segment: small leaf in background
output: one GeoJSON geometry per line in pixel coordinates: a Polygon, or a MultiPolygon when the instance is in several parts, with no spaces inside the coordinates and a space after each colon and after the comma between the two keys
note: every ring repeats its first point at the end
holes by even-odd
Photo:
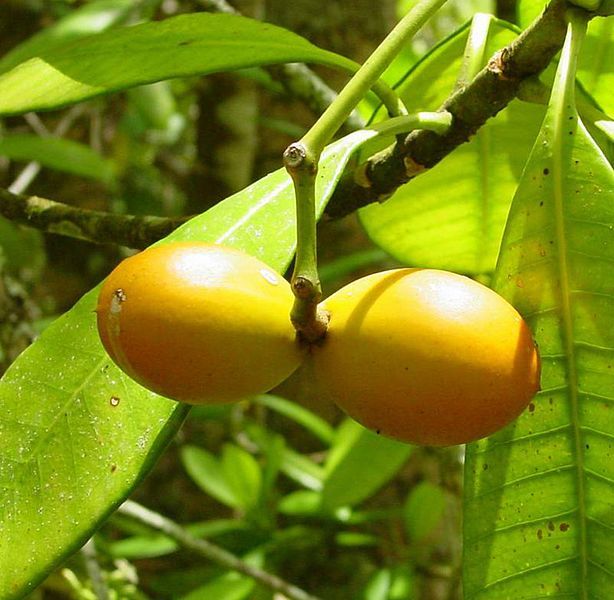
{"type": "MultiPolygon", "coordinates": [[[[256,586],[255,581],[251,578],[236,572],[230,571],[222,575],[216,577],[207,583],[197,588],[186,595],[182,596],[179,600],[245,600],[250,597],[256,586]]],[[[257,550],[243,557],[242,560],[251,566],[262,568],[264,561],[264,552],[257,550]]]]}
{"type": "Polygon", "coordinates": [[[302,517],[319,515],[321,511],[321,493],[309,490],[298,490],[285,495],[279,502],[277,508],[280,513],[289,516],[298,516],[302,517]]]}
{"type": "Polygon", "coordinates": [[[614,171],[579,119],[575,105],[575,61],[585,25],[574,20],[575,12],[569,11],[572,23],[562,52],[547,113],[514,198],[492,287],[515,305],[529,323],[539,345],[542,363],[541,391],[517,421],[494,436],[467,446],[464,493],[464,590],[468,597],[481,598],[543,597],[608,598],[614,591],[614,465],[612,448],[614,444],[614,326],[614,171]]]}
{"type": "Polygon", "coordinates": [[[334,432],[333,428],[324,420],[310,411],[295,403],[278,396],[268,394],[255,397],[254,402],[277,412],[301,425],[326,444],[330,444],[333,438],[334,432]]]}
{"type": "Polygon", "coordinates": [[[266,504],[275,487],[278,475],[280,471],[286,444],[285,439],[280,435],[270,435],[266,444],[262,447],[262,451],[265,461],[262,470],[262,477],[260,501],[263,506],[263,509],[266,513],[266,504]]]}
{"type": "MultiPolygon", "coordinates": [[[[360,220],[370,238],[394,258],[407,265],[445,269],[467,274],[482,274],[493,270],[513,193],[543,116],[544,108],[515,100],[495,118],[489,120],[468,143],[463,144],[434,167],[398,190],[391,198],[381,204],[372,204],[360,210],[360,220]]],[[[397,89],[411,113],[421,110],[436,110],[455,87],[469,31],[465,26],[433,50],[413,68],[397,89]]],[[[510,24],[494,19],[491,23],[482,64],[497,50],[514,39],[517,33],[510,24]]]]}
{"type": "MultiPolygon", "coordinates": [[[[118,541],[112,542],[105,549],[113,558],[137,559],[159,557],[179,550],[179,544],[174,540],[164,535],[153,535],[149,534],[131,536],[118,541]]],[[[245,525],[241,521],[230,519],[218,519],[199,523],[188,524],[183,526],[192,536],[199,538],[212,538],[218,535],[243,529],[245,525]]]]}
{"type": "Polygon", "coordinates": [[[335,535],[335,542],[338,546],[351,548],[354,547],[372,547],[378,545],[378,538],[376,535],[350,531],[343,531],[345,532],[340,532],[335,535]]]}
{"type": "Polygon", "coordinates": [[[412,600],[419,597],[416,590],[415,576],[412,569],[409,565],[398,565],[391,568],[384,568],[379,570],[373,575],[364,589],[361,596],[361,600],[412,600]]]}
{"type": "MultiPolygon", "coordinates": [[[[250,423],[245,425],[245,430],[248,435],[260,448],[266,458],[274,451],[275,455],[273,459],[275,468],[292,480],[309,490],[321,491],[324,474],[322,467],[305,455],[301,454],[286,444],[282,436],[274,433],[255,423],[250,423]]],[[[265,475],[267,469],[265,464],[265,475]]]]}
{"type": "Polygon", "coordinates": [[[222,451],[221,463],[224,476],[234,496],[237,500],[241,509],[248,510],[256,506],[261,493],[262,476],[261,469],[259,464],[254,457],[245,450],[233,444],[224,444],[222,451]]]}
{"type": "MultiPolygon", "coordinates": [[[[178,108],[173,92],[171,82],[167,81],[160,81],[153,84],[131,88],[127,93],[134,116],[132,117],[136,123],[132,123],[133,135],[146,133],[146,140],[153,144],[163,144],[170,145],[177,142],[186,125],[186,119],[178,108]]],[[[129,119],[132,115],[128,114],[125,119],[129,119]]]]}
{"type": "Polygon", "coordinates": [[[343,506],[353,506],[372,496],[396,474],[412,452],[411,446],[378,435],[347,418],[339,428],[325,467],[326,473],[322,495],[322,507],[327,510],[343,506]]]}
{"type": "Polygon", "coordinates": [[[88,146],[71,140],[51,137],[41,137],[30,134],[8,134],[0,137],[0,155],[16,161],[35,161],[48,168],[69,173],[83,177],[97,180],[109,184],[114,180],[115,172],[113,163],[88,146]]]}
{"type": "Polygon", "coordinates": [[[403,520],[410,544],[421,542],[426,538],[436,529],[444,514],[446,503],[445,494],[440,487],[424,480],[413,487],[408,496],[403,508],[403,520]]]}
{"type": "Polygon", "coordinates": [[[318,492],[322,490],[324,477],[324,472],[321,466],[312,461],[311,459],[295,451],[288,447],[286,447],[283,452],[280,468],[284,474],[306,488],[318,492]]]}
{"type": "Polygon", "coordinates": [[[419,598],[415,574],[410,565],[400,564],[392,568],[392,581],[390,587],[389,600],[410,600],[419,598]]]}
{"type": "Polygon", "coordinates": [[[224,504],[233,508],[237,508],[241,505],[240,499],[235,493],[228,481],[225,473],[219,461],[215,456],[203,449],[195,446],[184,446],[181,450],[181,460],[185,469],[192,479],[203,491],[224,504]]]}
{"type": "Polygon", "coordinates": [[[362,600],[388,600],[392,577],[391,571],[388,567],[377,571],[369,580],[362,593],[362,600]]]}
{"type": "Polygon", "coordinates": [[[357,64],[344,57],[317,47],[298,35],[280,27],[236,15],[193,13],[169,18],[165,20],[111,30],[50,48],[38,48],[35,56],[0,75],[0,115],[22,114],[29,111],[54,109],[104,94],[166,79],[207,74],[250,67],[291,62],[312,62],[354,71],[357,64]]]}
{"type": "Polygon", "coordinates": [[[254,580],[246,576],[237,573],[229,572],[198,588],[186,595],[182,596],[180,600],[211,600],[214,598],[217,600],[244,600],[248,598],[252,592],[255,586],[254,580]]]}

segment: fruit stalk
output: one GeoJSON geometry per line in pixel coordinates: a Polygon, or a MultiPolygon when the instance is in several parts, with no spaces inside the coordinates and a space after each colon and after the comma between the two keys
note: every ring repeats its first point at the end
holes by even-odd
{"type": "Polygon", "coordinates": [[[305,341],[314,342],[326,333],[327,319],[324,314],[318,312],[318,305],[322,296],[321,286],[317,269],[317,249],[315,199],[315,179],[317,172],[317,160],[300,141],[289,146],[284,153],[284,164],[293,180],[296,200],[297,238],[297,251],[291,284],[295,299],[290,316],[293,326],[305,341]]]}

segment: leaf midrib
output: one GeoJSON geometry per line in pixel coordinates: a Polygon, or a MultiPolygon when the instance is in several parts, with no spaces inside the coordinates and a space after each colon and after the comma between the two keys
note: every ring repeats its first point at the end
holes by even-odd
{"type": "Polygon", "coordinates": [[[580,591],[582,600],[587,600],[587,537],[584,470],[584,453],[583,449],[579,406],[577,357],[574,343],[573,310],[573,300],[572,287],[569,280],[568,255],[568,244],[565,219],[565,196],[564,181],[565,177],[563,124],[566,118],[565,104],[569,101],[578,124],[574,96],[575,70],[578,48],[576,35],[572,35],[572,24],[568,29],[568,39],[566,44],[567,56],[562,56],[559,68],[564,68],[565,58],[567,63],[561,87],[554,85],[553,94],[555,100],[551,108],[554,112],[553,149],[552,154],[553,202],[557,249],[557,264],[561,289],[561,308],[570,403],[574,461],[576,468],[577,500],[579,527],[578,549],[577,556],[580,562],[580,591]]]}

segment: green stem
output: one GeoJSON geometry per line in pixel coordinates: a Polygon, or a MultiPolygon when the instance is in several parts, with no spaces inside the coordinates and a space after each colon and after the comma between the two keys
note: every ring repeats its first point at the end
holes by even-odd
{"type": "Polygon", "coordinates": [[[463,59],[459,75],[456,84],[456,89],[467,87],[479,72],[484,64],[490,28],[494,18],[491,14],[479,13],[473,17],[466,45],[464,51],[463,59]]]}
{"type": "MultiPolygon", "coordinates": [[[[315,181],[321,152],[356,106],[372,87],[380,94],[387,89],[382,82],[378,82],[380,76],[408,41],[416,32],[446,0],[421,0],[396,26],[360,68],[331,104],[301,140],[289,146],[284,153],[284,164],[294,183],[296,200],[297,224],[297,251],[294,271],[291,282],[295,300],[291,315],[291,320],[298,333],[308,342],[314,342],[323,337],[327,324],[327,317],[317,310],[322,294],[317,269],[315,193],[315,181]]],[[[394,116],[403,110],[399,105],[398,97],[394,95],[384,102],[394,116]]]]}
{"type": "Polygon", "coordinates": [[[314,125],[301,140],[303,145],[318,158],[324,147],[330,140],[354,108],[378,80],[381,75],[408,41],[440,7],[444,4],[446,0],[422,0],[410,10],[407,14],[388,35],[374,52],[365,62],[339,94],[336,100],[331,104],[314,125]]]}
{"type": "Polygon", "coordinates": [[[300,141],[289,146],[284,153],[284,165],[294,181],[296,204],[297,239],[297,251],[291,283],[295,299],[290,317],[295,328],[306,341],[311,342],[321,338],[326,330],[327,320],[323,315],[318,313],[317,307],[322,295],[317,266],[316,212],[315,207],[315,178],[317,171],[317,159],[300,141]]]}
{"type": "Polygon", "coordinates": [[[420,112],[408,115],[401,116],[386,120],[371,126],[369,128],[383,135],[395,135],[403,133],[408,133],[415,129],[424,129],[433,131],[439,134],[445,134],[452,123],[452,114],[446,111],[439,112],[420,112]]]}

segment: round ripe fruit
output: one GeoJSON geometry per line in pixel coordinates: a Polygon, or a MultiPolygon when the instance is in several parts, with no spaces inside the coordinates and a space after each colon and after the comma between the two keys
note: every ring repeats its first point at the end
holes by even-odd
{"type": "Polygon", "coordinates": [[[443,271],[424,269],[399,269],[371,275],[353,282],[322,302],[322,308],[330,314],[329,329],[321,345],[313,345],[312,351],[318,387],[352,417],[373,431],[410,443],[444,446],[465,443],[491,434],[516,418],[539,389],[539,358],[529,328],[512,306],[490,289],[466,277],[443,271]]]}
{"type": "Polygon", "coordinates": [[[164,396],[194,404],[227,402],[267,391],[288,377],[301,362],[303,355],[289,318],[293,297],[289,284],[262,262],[237,250],[203,243],[172,243],[150,248],[123,261],[109,276],[102,287],[97,308],[98,329],[103,345],[116,364],[140,384],[164,396]]]}

